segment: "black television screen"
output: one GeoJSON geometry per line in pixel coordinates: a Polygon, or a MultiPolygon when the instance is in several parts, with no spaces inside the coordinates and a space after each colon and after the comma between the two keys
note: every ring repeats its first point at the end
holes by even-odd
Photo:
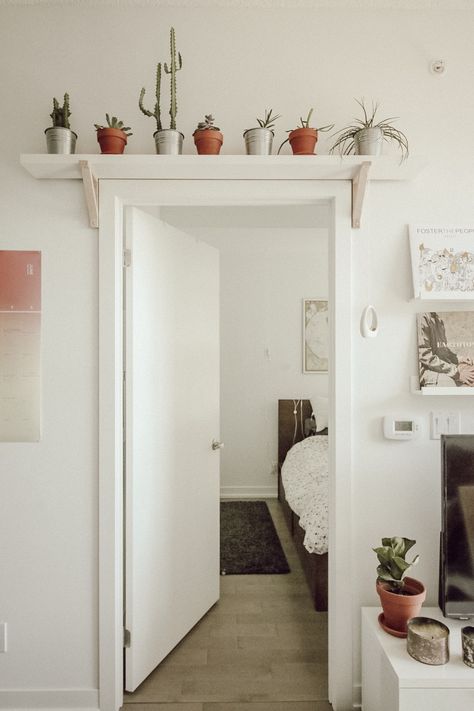
{"type": "Polygon", "coordinates": [[[440,606],[445,616],[465,618],[474,616],[474,435],[441,435],[442,472],[442,521],[440,567],[440,606]]]}

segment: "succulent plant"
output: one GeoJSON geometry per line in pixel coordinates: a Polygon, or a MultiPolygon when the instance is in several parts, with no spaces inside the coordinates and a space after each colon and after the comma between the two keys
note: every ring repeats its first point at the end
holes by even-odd
{"type": "Polygon", "coordinates": [[[206,119],[202,122],[199,122],[196,130],[211,130],[220,131],[219,127],[214,126],[214,119],[211,113],[210,115],[205,115],[204,119],[206,119]]]}
{"type": "Polygon", "coordinates": [[[363,118],[359,119],[354,119],[355,123],[344,128],[334,134],[338,138],[330,150],[331,153],[338,149],[341,154],[347,155],[355,151],[355,143],[354,138],[361,130],[371,128],[379,128],[385,141],[394,141],[398,146],[402,155],[402,161],[408,157],[409,153],[408,140],[404,133],[393,126],[392,122],[399,117],[392,117],[386,118],[376,123],[375,118],[379,105],[378,103],[372,103],[372,110],[370,113],[366,108],[364,99],[359,100],[354,99],[362,109],[363,114],[363,118]]]}
{"type": "MultiPolygon", "coordinates": [[[[286,131],[289,135],[293,131],[297,129],[304,128],[315,128],[310,126],[310,122],[314,109],[315,108],[311,108],[308,113],[307,117],[304,120],[300,115],[300,123],[295,128],[286,131]]],[[[332,130],[334,128],[334,124],[324,126],[313,129],[319,132],[324,132],[332,130]]],[[[278,153],[279,154],[283,145],[289,141],[289,137],[284,141],[283,141],[279,148],[278,153]]]]}
{"type": "Polygon", "coordinates": [[[264,119],[256,118],[260,128],[267,128],[273,130],[275,121],[282,117],[280,115],[276,115],[272,116],[273,109],[270,108],[269,110],[265,110],[264,119]]]}
{"type": "Polygon", "coordinates": [[[139,99],[139,107],[143,114],[149,117],[154,117],[157,125],[157,131],[162,129],[160,104],[161,96],[161,71],[162,67],[161,63],[157,63],[156,78],[155,92],[156,102],[153,112],[145,108],[143,104],[143,100],[145,95],[146,89],[142,86],[139,99]]]}
{"type": "Polygon", "coordinates": [[[176,72],[182,69],[182,58],[180,53],[178,52],[176,58],[176,44],[175,31],[173,27],[170,28],[170,53],[171,59],[169,68],[166,62],[164,64],[165,73],[170,75],[170,108],[169,112],[171,119],[170,124],[170,128],[176,130],[177,100],[176,81],[176,72]]]}
{"type": "MultiPolygon", "coordinates": [[[[130,131],[130,127],[126,127],[121,120],[114,116],[110,117],[108,113],[106,113],[106,119],[108,127],[123,131],[127,136],[134,135],[130,131]]],[[[94,125],[97,130],[107,128],[101,125],[95,124],[94,125]]]]}
{"type": "Polygon", "coordinates": [[[64,95],[62,108],[56,98],[53,98],[53,110],[50,116],[52,119],[53,127],[62,127],[70,129],[70,125],[69,118],[71,114],[69,102],[69,96],[67,92],[64,95]]]}

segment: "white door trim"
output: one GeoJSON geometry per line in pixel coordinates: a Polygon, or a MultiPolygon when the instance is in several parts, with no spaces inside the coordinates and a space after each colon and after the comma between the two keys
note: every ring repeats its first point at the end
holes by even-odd
{"type": "Polygon", "coordinates": [[[331,334],[330,383],[331,411],[329,531],[329,695],[335,711],[349,711],[352,707],[352,638],[353,618],[351,585],[352,575],[346,564],[351,544],[351,491],[352,483],[351,460],[351,303],[351,181],[284,180],[272,181],[257,180],[221,181],[192,180],[100,180],[99,276],[99,701],[101,711],[117,711],[123,703],[123,587],[123,496],[123,416],[122,407],[123,347],[122,308],[123,214],[125,206],[204,205],[234,205],[308,204],[325,201],[330,204],[332,234],[329,243],[331,334]]]}

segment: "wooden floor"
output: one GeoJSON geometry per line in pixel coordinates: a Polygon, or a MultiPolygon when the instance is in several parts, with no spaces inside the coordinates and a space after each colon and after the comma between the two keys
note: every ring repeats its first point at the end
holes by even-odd
{"type": "Polygon", "coordinates": [[[124,711],[331,711],[332,707],[327,701],[327,613],[314,612],[302,570],[277,501],[272,499],[268,503],[292,572],[285,575],[250,575],[221,577],[221,599],[133,694],[125,694],[124,711]]]}

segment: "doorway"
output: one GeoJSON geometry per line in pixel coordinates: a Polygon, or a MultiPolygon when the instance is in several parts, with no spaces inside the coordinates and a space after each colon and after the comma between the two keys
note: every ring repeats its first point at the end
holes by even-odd
{"type": "MultiPolygon", "coordinates": [[[[350,381],[350,299],[347,292],[350,284],[350,186],[309,181],[106,181],[101,190],[101,274],[100,283],[101,305],[101,498],[101,558],[100,625],[103,633],[100,652],[101,674],[101,708],[116,709],[121,704],[122,600],[120,585],[122,540],[121,485],[122,364],[121,359],[121,278],[123,247],[123,208],[128,205],[173,207],[185,204],[208,207],[213,205],[230,207],[264,205],[271,207],[286,204],[301,206],[323,204],[329,205],[331,238],[330,253],[330,300],[332,311],[330,394],[332,406],[330,425],[337,422],[332,443],[330,508],[332,512],[330,534],[330,610],[329,614],[330,676],[330,697],[335,709],[343,709],[347,699],[352,698],[351,646],[347,644],[347,630],[352,624],[350,598],[337,573],[337,553],[341,554],[350,538],[350,381]]],[[[347,575],[344,571],[344,584],[347,585],[347,575]]]]}

